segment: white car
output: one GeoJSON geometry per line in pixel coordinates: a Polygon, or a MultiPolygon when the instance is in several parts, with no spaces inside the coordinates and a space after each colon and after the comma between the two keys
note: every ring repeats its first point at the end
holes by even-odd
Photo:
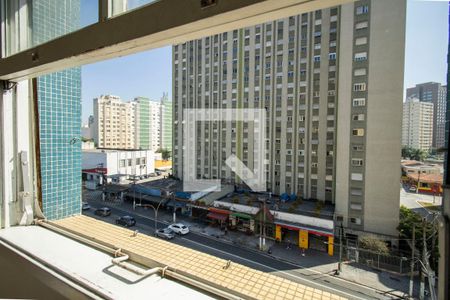
{"type": "Polygon", "coordinates": [[[168,226],[172,231],[178,234],[185,235],[185,234],[189,233],[189,228],[183,224],[179,223],[175,223],[168,226]]]}

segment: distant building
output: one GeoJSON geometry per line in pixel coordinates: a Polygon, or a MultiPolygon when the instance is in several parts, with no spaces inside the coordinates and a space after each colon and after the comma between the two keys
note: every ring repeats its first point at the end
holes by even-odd
{"type": "Polygon", "coordinates": [[[135,110],[136,132],[135,138],[136,144],[135,149],[150,149],[154,151],[158,150],[161,146],[160,142],[161,136],[161,103],[158,101],[150,100],[149,98],[141,97],[136,97],[133,102],[136,104],[135,110]]]}
{"type": "Polygon", "coordinates": [[[433,103],[429,102],[423,102],[416,98],[408,98],[403,105],[402,137],[402,145],[427,151],[432,148],[433,136],[433,103]]]}
{"type": "Polygon", "coordinates": [[[168,97],[166,92],[161,99],[161,131],[160,129],[161,137],[161,143],[160,141],[161,148],[167,149],[172,152],[172,123],[173,125],[172,117],[173,103],[168,97]]]}
{"type": "Polygon", "coordinates": [[[135,132],[135,128],[136,124],[135,119],[135,102],[122,102],[120,97],[109,95],[101,96],[94,99],[94,108],[93,137],[95,142],[99,148],[110,148],[133,149],[136,147],[135,132]]]}
{"type": "Polygon", "coordinates": [[[407,98],[411,97],[418,98],[420,101],[425,102],[433,103],[433,135],[432,146],[435,150],[441,148],[445,146],[445,131],[446,109],[446,104],[447,86],[443,86],[439,83],[433,82],[428,82],[426,83],[418,84],[414,87],[407,89],[407,98]]]}
{"type": "Polygon", "coordinates": [[[82,150],[82,166],[83,180],[93,181],[101,185],[105,179],[108,183],[112,182],[119,183],[132,176],[146,177],[155,172],[154,163],[154,152],[150,150],[126,150],[104,149],[95,149],[91,150],[82,150]]]}

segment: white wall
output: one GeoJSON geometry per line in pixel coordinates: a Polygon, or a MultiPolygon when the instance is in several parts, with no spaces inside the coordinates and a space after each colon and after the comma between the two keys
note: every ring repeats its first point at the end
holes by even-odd
{"type": "Polygon", "coordinates": [[[154,154],[152,150],[132,151],[108,151],[102,152],[98,151],[83,151],[82,160],[82,168],[85,169],[96,168],[101,163],[103,163],[103,167],[107,169],[107,175],[109,176],[118,174],[135,175],[147,175],[154,172],[154,154]],[[136,163],[136,158],[142,158],[146,157],[146,163],[142,165],[136,163]],[[125,167],[120,167],[120,160],[125,160],[125,167]],[[131,166],[128,166],[128,160],[131,159],[131,166]]]}

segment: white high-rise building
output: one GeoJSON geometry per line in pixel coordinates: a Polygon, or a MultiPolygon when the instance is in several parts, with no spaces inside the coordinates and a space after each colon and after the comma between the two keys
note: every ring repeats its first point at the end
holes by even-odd
{"type": "MultiPolygon", "coordinates": [[[[403,83],[406,7],[406,0],[360,0],[336,7],[306,13],[179,44],[173,47],[173,94],[174,116],[173,153],[174,175],[183,179],[183,108],[258,108],[267,110],[267,159],[269,163],[266,170],[267,188],[274,194],[293,193],[303,198],[335,203],[336,220],[344,222],[348,233],[365,231],[394,236],[398,234],[399,202],[398,182],[401,145],[401,123],[403,83]]],[[[233,153],[253,170],[253,125],[249,123],[211,121],[198,124],[196,150],[199,155],[197,162],[197,178],[225,179],[239,183],[240,179],[224,162],[233,153]]]]}
{"type": "Polygon", "coordinates": [[[136,127],[135,116],[136,102],[123,102],[118,96],[108,95],[103,95],[94,99],[94,112],[93,137],[95,142],[99,148],[128,149],[132,149],[136,148],[136,142],[135,133],[136,127]]]}
{"type": "Polygon", "coordinates": [[[433,140],[433,127],[434,105],[432,102],[425,102],[421,101],[417,98],[412,98],[408,98],[403,105],[402,139],[402,145],[427,151],[432,148],[433,140]]]}
{"type": "Polygon", "coordinates": [[[94,99],[94,110],[93,137],[95,142],[99,148],[121,149],[140,149],[157,151],[161,146],[161,103],[144,97],[136,97],[133,101],[127,102],[122,101],[118,96],[107,95],[94,99]]]}

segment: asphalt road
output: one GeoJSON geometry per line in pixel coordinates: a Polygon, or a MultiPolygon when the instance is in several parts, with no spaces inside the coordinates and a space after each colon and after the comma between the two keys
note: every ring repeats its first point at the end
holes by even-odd
{"type": "MultiPolygon", "coordinates": [[[[380,292],[373,289],[332,276],[307,269],[279,260],[260,252],[236,246],[212,237],[207,236],[197,233],[192,232],[184,236],[177,236],[171,242],[225,259],[233,261],[264,272],[269,272],[273,274],[311,287],[316,288],[351,299],[396,299],[397,297],[380,292]]],[[[132,206],[128,204],[116,205],[108,205],[99,201],[99,197],[88,200],[92,207],[89,211],[84,211],[83,214],[114,224],[116,219],[120,216],[127,215],[131,215],[135,217],[137,225],[129,229],[135,229],[142,233],[152,235],[154,232],[154,219],[150,216],[148,217],[132,211],[132,206]],[[111,207],[112,215],[104,218],[94,215],[94,209],[103,206],[111,207]]],[[[167,227],[167,223],[158,221],[158,228],[167,227]]]]}

